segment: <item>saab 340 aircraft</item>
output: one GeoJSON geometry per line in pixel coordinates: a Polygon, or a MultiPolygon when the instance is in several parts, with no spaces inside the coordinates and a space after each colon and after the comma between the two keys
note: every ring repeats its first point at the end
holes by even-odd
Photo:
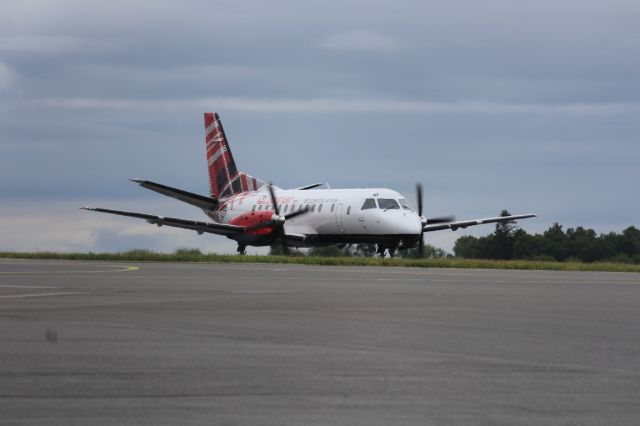
{"type": "Polygon", "coordinates": [[[314,184],[294,189],[285,190],[259,179],[238,171],[219,117],[217,113],[207,112],[204,116],[210,192],[210,196],[204,196],[141,179],[131,179],[140,186],[200,208],[213,222],[196,221],[131,212],[88,207],[82,209],[144,219],[149,223],[193,230],[200,234],[207,233],[220,234],[238,242],[238,253],[244,254],[247,246],[267,246],[280,243],[287,254],[287,247],[314,247],[334,244],[340,246],[357,243],[377,243],[377,252],[383,256],[387,249],[392,257],[395,250],[418,247],[422,256],[425,232],[449,229],[454,230],[482,224],[512,221],[536,216],[534,213],[458,221],[453,217],[423,217],[421,185],[417,184],[417,210],[413,208],[404,196],[394,190],[383,188],[351,189],[317,189],[323,184],[314,184]]]}

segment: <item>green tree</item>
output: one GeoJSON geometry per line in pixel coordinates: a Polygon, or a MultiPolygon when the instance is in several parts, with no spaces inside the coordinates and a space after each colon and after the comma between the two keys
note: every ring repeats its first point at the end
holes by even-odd
{"type": "Polygon", "coordinates": [[[482,251],[481,244],[478,238],[471,236],[463,236],[458,238],[454,244],[453,250],[456,257],[467,258],[479,258],[482,256],[481,251],[482,251]]]}
{"type": "Polygon", "coordinates": [[[633,226],[630,226],[623,231],[620,240],[620,251],[621,251],[631,257],[635,256],[640,255],[640,230],[633,226]]]}
{"type": "MultiPolygon", "coordinates": [[[[515,242],[514,235],[516,228],[516,222],[511,220],[503,222],[496,223],[494,234],[489,237],[490,242],[489,247],[489,251],[487,254],[489,258],[507,260],[513,258],[514,242],[515,242]]],[[[511,216],[508,210],[502,210],[500,217],[511,216]]]]}
{"type": "Polygon", "coordinates": [[[521,229],[519,229],[514,232],[513,253],[512,259],[540,259],[551,258],[545,254],[545,248],[543,238],[541,235],[532,235],[521,229]]]}
{"type": "MultiPolygon", "coordinates": [[[[629,262],[640,263],[640,230],[632,226],[625,229],[621,234],[611,233],[598,235],[595,230],[583,227],[569,228],[564,232],[561,224],[555,223],[542,234],[531,235],[507,222],[506,224],[498,224],[494,233],[485,237],[476,238],[469,236],[460,237],[455,243],[454,252],[457,257],[474,258],[513,259],[537,259],[563,261],[573,259],[585,262],[593,262],[610,260],[620,262],[629,262]]],[[[503,211],[503,216],[508,212],[503,211]]]]}
{"type": "Polygon", "coordinates": [[[566,243],[567,241],[567,237],[563,230],[561,225],[555,222],[554,225],[544,232],[543,236],[545,240],[545,253],[558,261],[565,261],[569,256],[566,243]]]}

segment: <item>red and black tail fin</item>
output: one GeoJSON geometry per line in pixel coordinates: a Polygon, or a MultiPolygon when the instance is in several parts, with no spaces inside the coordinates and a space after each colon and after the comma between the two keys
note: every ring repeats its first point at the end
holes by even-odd
{"type": "Polygon", "coordinates": [[[255,191],[265,184],[264,182],[246,174],[238,171],[219,117],[217,113],[213,112],[204,112],[205,130],[205,136],[210,188],[210,193],[213,198],[224,198],[239,193],[249,191],[255,191]]]}

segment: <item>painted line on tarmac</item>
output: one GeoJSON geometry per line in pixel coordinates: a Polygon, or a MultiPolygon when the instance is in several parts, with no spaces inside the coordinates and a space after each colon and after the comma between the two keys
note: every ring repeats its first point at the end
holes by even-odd
{"type": "Polygon", "coordinates": [[[6,295],[0,296],[0,299],[12,299],[23,298],[42,297],[61,296],[70,295],[83,294],[80,292],[52,292],[48,293],[36,293],[24,294],[10,295],[6,295]]]}
{"type": "Polygon", "coordinates": [[[30,289],[57,289],[62,287],[48,286],[42,286],[22,285],[0,285],[0,288],[9,288],[30,289]]]}
{"type": "Polygon", "coordinates": [[[92,270],[71,270],[49,271],[0,271],[0,275],[5,275],[16,276],[32,274],[36,275],[47,274],[56,274],[79,273],[97,273],[120,272],[126,272],[138,270],[141,268],[136,266],[118,265],[101,265],[99,266],[121,268],[121,269],[92,270]]]}

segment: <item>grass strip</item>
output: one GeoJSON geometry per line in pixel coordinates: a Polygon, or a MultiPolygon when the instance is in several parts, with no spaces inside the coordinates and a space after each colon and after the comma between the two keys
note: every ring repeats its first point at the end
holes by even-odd
{"type": "Polygon", "coordinates": [[[435,259],[420,259],[349,257],[290,256],[224,255],[212,253],[205,254],[195,250],[179,250],[172,254],[160,253],[144,250],[133,250],[128,252],[114,253],[93,253],[17,252],[0,252],[0,258],[25,259],[93,260],[108,261],[179,262],[255,263],[299,264],[337,266],[384,266],[434,268],[510,269],[519,270],[593,271],[612,272],[640,272],[640,265],[634,264],[604,262],[590,263],[517,260],[490,260],[449,258],[435,259]]]}

